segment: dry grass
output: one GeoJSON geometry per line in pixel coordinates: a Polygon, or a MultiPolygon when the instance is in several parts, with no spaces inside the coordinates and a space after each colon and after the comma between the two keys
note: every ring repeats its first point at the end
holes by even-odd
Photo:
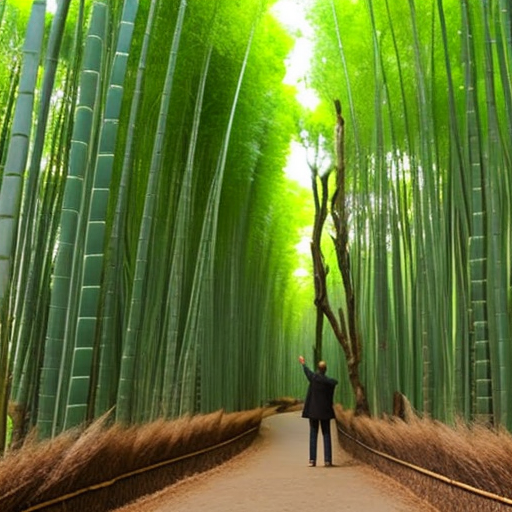
{"type": "MultiPolygon", "coordinates": [[[[450,479],[505,498],[512,499],[512,435],[504,430],[494,430],[478,425],[467,426],[461,422],[452,427],[433,420],[409,417],[407,422],[394,418],[375,419],[364,417],[354,417],[353,413],[336,406],[336,415],[339,426],[353,438],[373,449],[450,479]]],[[[444,512],[455,511],[480,511],[511,510],[508,505],[450,485],[390,461],[370,452],[340,433],[340,442],[347,451],[399,480],[420,496],[444,512]]]]}
{"type": "MultiPolygon", "coordinates": [[[[221,411],[205,415],[186,417],[173,421],[160,420],[136,427],[106,426],[103,417],[80,434],[76,432],[66,433],[51,441],[28,444],[18,451],[10,453],[0,461],[0,511],[5,512],[19,512],[38,504],[100,484],[98,490],[77,494],[66,502],[66,510],[111,510],[143,495],[160,489],[192,474],[206,470],[226,460],[249,445],[258,431],[213,450],[205,450],[260,426],[264,410],[256,410],[225,414],[221,411]],[[178,458],[173,464],[163,464],[153,469],[126,476],[131,473],[178,458]],[[112,482],[107,486],[100,486],[106,482],[112,482]],[[186,456],[195,453],[193,457],[186,456]]],[[[42,510],[63,510],[61,503],[42,510]]]]}
{"type": "Polygon", "coordinates": [[[290,412],[302,409],[303,405],[303,401],[296,398],[290,397],[281,397],[268,401],[267,407],[277,413],[290,412]]]}
{"type": "MultiPolygon", "coordinates": [[[[70,432],[44,443],[29,442],[20,450],[9,454],[0,461],[0,511],[5,512],[21,512],[35,505],[100,484],[94,492],[78,493],[66,502],[44,508],[45,512],[61,510],[112,510],[138,498],[161,489],[191,475],[214,467],[247,447],[256,436],[257,431],[232,443],[223,443],[259,426],[264,415],[276,413],[283,405],[288,409],[297,405],[292,400],[280,399],[272,408],[226,414],[221,411],[206,415],[186,417],[173,421],[159,421],[135,427],[106,426],[104,417],[82,432],[70,432]],[[174,463],[147,468],[174,459],[174,463]],[[204,451],[214,445],[221,445],[214,450],[204,451]],[[100,486],[109,480],[112,485],[100,486]]],[[[432,420],[409,416],[407,422],[395,418],[373,419],[356,416],[337,405],[336,414],[339,426],[353,438],[373,449],[445,477],[512,500],[512,436],[504,430],[493,430],[477,425],[467,426],[460,422],[453,428],[432,420]]],[[[510,506],[447,484],[375,454],[340,433],[340,442],[348,452],[401,482],[442,512],[480,512],[510,510],[510,506]]]]}

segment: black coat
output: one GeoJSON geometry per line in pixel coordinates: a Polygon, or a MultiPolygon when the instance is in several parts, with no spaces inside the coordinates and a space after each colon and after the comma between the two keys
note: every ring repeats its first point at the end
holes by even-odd
{"type": "Polygon", "coordinates": [[[303,365],[304,372],[309,381],[309,385],[302,413],[302,417],[307,418],[321,420],[331,419],[335,417],[333,407],[333,396],[335,387],[338,381],[323,374],[313,372],[305,365],[303,365]]]}

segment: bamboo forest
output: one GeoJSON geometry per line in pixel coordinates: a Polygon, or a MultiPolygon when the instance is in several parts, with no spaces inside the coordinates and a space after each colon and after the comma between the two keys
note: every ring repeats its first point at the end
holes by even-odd
{"type": "Polygon", "coordinates": [[[305,383],[296,358],[325,359],[340,382],[334,399],[352,409],[359,398],[353,379],[356,373],[371,416],[392,413],[394,393],[404,395],[417,412],[450,424],[459,418],[512,428],[510,390],[512,373],[512,11],[507,0],[211,0],[0,0],[0,440],[13,425],[19,438],[36,429],[40,438],[49,438],[110,412],[118,423],[135,424],[219,410],[240,411],[258,407],[277,397],[302,397],[305,383]],[[312,54],[295,84],[286,79],[297,40],[309,40],[312,54]],[[303,9],[310,34],[288,22],[295,4],[303,9]],[[300,90],[308,90],[314,102],[301,101],[300,90]],[[292,175],[300,169],[307,174],[304,183],[292,175]],[[334,132],[344,130],[343,147],[334,132]]]}

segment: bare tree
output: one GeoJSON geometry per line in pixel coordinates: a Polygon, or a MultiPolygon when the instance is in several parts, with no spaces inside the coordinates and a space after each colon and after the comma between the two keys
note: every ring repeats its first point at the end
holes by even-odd
{"type": "Polygon", "coordinates": [[[336,118],[336,142],[335,189],[331,199],[331,213],[334,229],[333,241],[337,259],[338,268],[341,274],[346,304],[346,312],[340,306],[337,316],[330,304],[326,280],[329,269],[325,262],[321,247],[321,238],[327,215],[329,172],[319,175],[317,166],[309,164],[312,174],[312,184],[315,206],[315,218],[311,246],[314,273],[315,303],[317,310],[317,318],[315,358],[321,353],[321,342],[324,316],[328,319],[335,336],[342,348],[346,357],[349,378],[356,400],[356,414],[371,415],[365,389],[361,381],[359,372],[362,350],[360,335],[357,325],[357,313],[355,305],[355,293],[351,276],[348,231],[348,217],[346,195],[346,175],[344,149],[344,121],[339,100],[335,100],[336,118]],[[321,186],[319,191],[318,180],[321,186]]]}

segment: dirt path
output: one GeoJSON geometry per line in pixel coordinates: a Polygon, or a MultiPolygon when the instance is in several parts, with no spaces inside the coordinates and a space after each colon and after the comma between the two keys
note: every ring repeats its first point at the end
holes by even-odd
{"type": "MultiPolygon", "coordinates": [[[[328,469],[322,465],[312,468],[308,467],[308,424],[297,412],[272,416],[264,420],[259,437],[247,451],[215,469],[193,477],[120,509],[115,512],[192,512],[197,511],[220,512],[264,512],[310,511],[320,507],[324,510],[340,510],[354,512],[426,512],[434,510],[391,479],[354,460],[339,447],[333,421],[332,425],[334,466],[328,469]]],[[[321,456],[323,448],[320,434],[318,450],[321,456]]]]}

